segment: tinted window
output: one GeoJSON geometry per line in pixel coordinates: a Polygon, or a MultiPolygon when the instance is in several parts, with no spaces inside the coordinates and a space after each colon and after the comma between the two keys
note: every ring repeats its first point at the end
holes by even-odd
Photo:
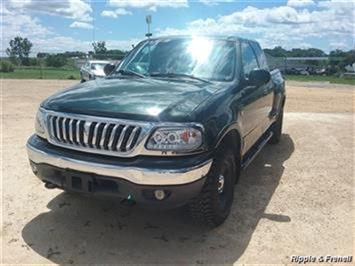
{"type": "Polygon", "coordinates": [[[257,58],[260,68],[265,70],[269,70],[266,58],[264,54],[264,53],[260,47],[260,45],[254,42],[249,43],[251,44],[252,48],[253,48],[257,58]]]}
{"type": "Polygon", "coordinates": [[[245,42],[242,42],[241,49],[242,47],[242,51],[243,69],[245,77],[248,77],[250,72],[255,69],[258,69],[259,67],[253,50],[249,44],[245,42]]]}

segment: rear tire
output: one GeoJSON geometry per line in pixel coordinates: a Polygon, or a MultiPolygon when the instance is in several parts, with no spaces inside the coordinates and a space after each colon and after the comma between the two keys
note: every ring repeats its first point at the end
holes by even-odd
{"type": "Polygon", "coordinates": [[[236,160],[232,150],[230,149],[224,149],[223,151],[218,153],[207,176],[205,183],[200,194],[191,201],[189,205],[190,215],[197,221],[211,228],[217,227],[225,221],[229,214],[233,202],[234,194],[234,187],[236,180],[237,171],[236,160]]]}
{"type": "Polygon", "coordinates": [[[280,112],[276,121],[272,124],[271,129],[272,134],[273,132],[273,136],[270,138],[269,143],[271,144],[275,144],[279,143],[282,135],[283,116],[283,107],[280,111],[280,112]]]}

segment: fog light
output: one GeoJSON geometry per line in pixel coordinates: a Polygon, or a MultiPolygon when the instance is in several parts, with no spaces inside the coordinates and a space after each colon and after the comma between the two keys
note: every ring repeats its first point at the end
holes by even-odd
{"type": "Polygon", "coordinates": [[[154,193],[155,198],[159,200],[163,200],[165,198],[165,194],[164,190],[155,190],[154,193]]]}

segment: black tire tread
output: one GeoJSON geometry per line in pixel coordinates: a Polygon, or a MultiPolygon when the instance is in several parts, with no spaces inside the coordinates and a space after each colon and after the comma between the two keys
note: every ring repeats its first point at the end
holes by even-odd
{"type": "MultiPolygon", "coordinates": [[[[189,207],[191,217],[195,220],[211,228],[213,228],[223,223],[227,215],[222,216],[216,212],[218,201],[219,194],[216,190],[216,186],[218,181],[215,177],[218,173],[218,165],[221,161],[221,159],[216,159],[216,162],[212,163],[211,169],[206,179],[206,181],[199,195],[190,202],[189,207]]],[[[234,161],[234,156],[231,150],[228,150],[224,152],[224,157],[232,156],[234,161]]],[[[216,156],[216,158],[221,158],[222,156],[216,156]]],[[[233,172],[236,173],[236,171],[233,172]]]]}

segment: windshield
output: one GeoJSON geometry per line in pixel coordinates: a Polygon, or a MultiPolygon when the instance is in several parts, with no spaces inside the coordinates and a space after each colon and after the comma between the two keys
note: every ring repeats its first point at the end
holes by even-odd
{"type": "Polygon", "coordinates": [[[159,77],[178,75],[182,77],[191,76],[202,79],[220,81],[229,81],[233,79],[236,59],[234,42],[222,40],[217,40],[200,37],[184,38],[161,39],[146,41],[131,55],[126,58],[126,59],[118,70],[129,71],[148,76],[161,76],[159,77]]]}

